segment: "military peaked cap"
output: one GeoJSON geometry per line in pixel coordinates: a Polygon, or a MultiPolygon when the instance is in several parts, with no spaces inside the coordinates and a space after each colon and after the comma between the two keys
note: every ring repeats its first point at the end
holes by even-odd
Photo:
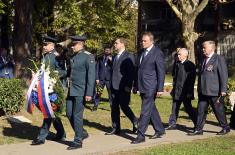
{"type": "Polygon", "coordinates": [[[79,36],[75,35],[76,36],[70,36],[71,40],[75,42],[78,41],[86,41],[87,39],[88,38],[84,35],[79,36]]]}
{"type": "Polygon", "coordinates": [[[57,39],[47,35],[43,35],[43,42],[49,42],[56,43],[58,40],[57,39]]]}

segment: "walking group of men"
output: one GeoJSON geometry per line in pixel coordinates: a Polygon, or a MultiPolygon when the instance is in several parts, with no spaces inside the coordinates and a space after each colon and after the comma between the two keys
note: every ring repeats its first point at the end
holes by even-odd
{"type": "MultiPolygon", "coordinates": [[[[74,53],[70,60],[70,66],[67,71],[62,70],[56,61],[56,52],[54,49],[54,38],[49,37],[45,37],[44,46],[45,55],[42,61],[50,60],[50,65],[54,65],[54,68],[58,70],[62,77],[69,77],[68,95],[66,102],[66,113],[68,118],[75,133],[74,140],[72,144],[68,147],[69,150],[74,149],[81,148],[83,139],[87,138],[88,134],[83,127],[83,120],[84,102],[92,100],[94,92],[95,82],[103,87],[107,87],[111,109],[112,131],[105,133],[107,135],[120,134],[121,130],[120,119],[120,108],[133,125],[133,133],[137,133],[137,137],[130,143],[137,144],[145,141],[145,133],[150,122],[156,132],[149,138],[153,139],[158,138],[165,134],[165,128],[162,123],[160,115],[155,105],[155,99],[163,94],[164,90],[165,67],[164,62],[164,57],[161,49],[154,45],[154,38],[153,34],[149,32],[145,32],[142,36],[142,48],[138,53],[136,58],[125,49],[126,41],[124,38],[117,38],[114,44],[114,50],[118,53],[112,57],[110,46],[104,49],[104,56],[98,59],[96,63],[93,55],[84,49],[86,37],[82,36],[72,36],[72,49],[74,53]],[[132,90],[135,94],[138,90],[142,101],[141,108],[141,113],[138,120],[129,106],[131,94],[132,90]]],[[[224,111],[223,99],[226,93],[228,76],[225,60],[220,56],[215,53],[215,41],[205,41],[203,44],[203,52],[205,57],[200,64],[199,68],[198,89],[198,94],[199,100],[197,113],[192,107],[191,101],[194,97],[194,86],[196,74],[196,68],[194,64],[187,59],[188,51],[185,47],[178,50],[178,59],[175,64],[172,97],[173,97],[172,112],[169,119],[169,125],[166,129],[176,129],[176,123],[181,103],[183,103],[187,112],[195,125],[194,131],[188,135],[199,135],[203,134],[203,127],[205,123],[208,106],[210,104],[222,128],[217,134],[222,135],[228,133],[230,129],[227,123],[224,111]]],[[[49,131],[50,125],[52,121],[57,132],[55,140],[61,140],[66,137],[64,129],[60,119],[56,118],[55,120],[49,119],[44,119],[43,124],[38,137],[32,143],[32,145],[39,145],[44,143],[49,131]]],[[[93,109],[97,110],[98,102],[93,109]]]]}

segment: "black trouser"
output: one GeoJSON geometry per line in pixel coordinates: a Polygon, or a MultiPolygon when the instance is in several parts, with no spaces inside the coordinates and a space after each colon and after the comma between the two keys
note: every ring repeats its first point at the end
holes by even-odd
{"type": "Polygon", "coordinates": [[[231,115],[230,122],[230,127],[234,129],[235,129],[235,105],[234,107],[231,115]]]}
{"type": "Polygon", "coordinates": [[[142,94],[142,93],[140,94],[142,101],[141,112],[139,120],[138,131],[138,136],[145,137],[145,133],[147,129],[148,125],[151,119],[151,124],[152,124],[154,129],[156,133],[164,133],[165,131],[165,130],[162,123],[159,113],[155,105],[155,96],[154,94],[150,95],[142,94]]]}
{"type": "Polygon", "coordinates": [[[43,121],[42,128],[41,126],[39,134],[37,138],[38,139],[44,141],[45,141],[46,137],[48,136],[50,127],[52,122],[53,122],[53,125],[57,132],[56,135],[56,137],[61,138],[65,137],[65,131],[62,123],[60,118],[58,117],[54,118],[55,119],[51,118],[44,118],[43,121]]]}
{"type": "Polygon", "coordinates": [[[196,121],[197,117],[196,112],[193,108],[191,103],[191,99],[186,98],[183,100],[173,100],[172,106],[172,110],[169,120],[169,124],[170,126],[174,126],[174,127],[176,126],[176,122],[178,117],[180,107],[183,101],[183,104],[185,108],[186,113],[187,113],[193,122],[195,127],[197,122],[196,121]]]}
{"type": "Polygon", "coordinates": [[[112,125],[114,129],[120,130],[120,107],[125,115],[130,119],[130,121],[134,124],[137,120],[134,114],[130,108],[129,106],[130,98],[130,92],[126,92],[123,90],[113,90],[112,88],[112,93],[113,101],[111,107],[111,111],[112,125]]]}
{"type": "Polygon", "coordinates": [[[220,102],[217,101],[219,97],[211,96],[199,95],[198,111],[198,115],[197,120],[196,130],[201,131],[203,128],[206,120],[209,103],[221,127],[226,129],[229,128],[226,117],[224,109],[224,105],[223,98],[220,99],[220,102]]]}

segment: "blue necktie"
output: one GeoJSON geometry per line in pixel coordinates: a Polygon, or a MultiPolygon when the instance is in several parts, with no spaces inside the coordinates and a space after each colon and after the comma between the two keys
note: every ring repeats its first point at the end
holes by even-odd
{"type": "Polygon", "coordinates": [[[143,62],[145,57],[146,57],[148,51],[147,50],[146,48],[145,50],[142,54],[141,59],[141,64],[143,62]]]}

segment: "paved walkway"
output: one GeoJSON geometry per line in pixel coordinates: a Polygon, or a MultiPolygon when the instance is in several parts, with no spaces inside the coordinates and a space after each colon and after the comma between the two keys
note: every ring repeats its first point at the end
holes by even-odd
{"type": "MultiPolygon", "coordinates": [[[[68,145],[69,141],[62,143],[55,142],[47,140],[44,145],[36,146],[30,146],[31,141],[23,143],[17,144],[4,145],[0,146],[0,155],[76,155],[93,155],[107,154],[134,149],[138,149],[145,148],[162,144],[179,143],[188,141],[192,141],[196,139],[204,139],[210,137],[216,137],[216,132],[220,131],[221,128],[217,126],[206,124],[204,130],[204,135],[196,136],[189,136],[186,134],[185,127],[181,126],[179,130],[166,131],[166,135],[162,138],[151,140],[146,137],[146,142],[144,143],[134,145],[129,142],[137,135],[131,134],[125,134],[125,132],[122,133],[121,136],[112,135],[112,136],[108,135],[104,135],[104,132],[102,132],[91,135],[88,139],[84,140],[83,148],[75,150],[66,150],[68,145]]],[[[150,126],[146,134],[153,135],[153,130],[150,126]]],[[[235,136],[235,131],[232,131],[228,134],[234,134],[235,136]]],[[[70,140],[72,139],[67,139],[70,140]]]]}

